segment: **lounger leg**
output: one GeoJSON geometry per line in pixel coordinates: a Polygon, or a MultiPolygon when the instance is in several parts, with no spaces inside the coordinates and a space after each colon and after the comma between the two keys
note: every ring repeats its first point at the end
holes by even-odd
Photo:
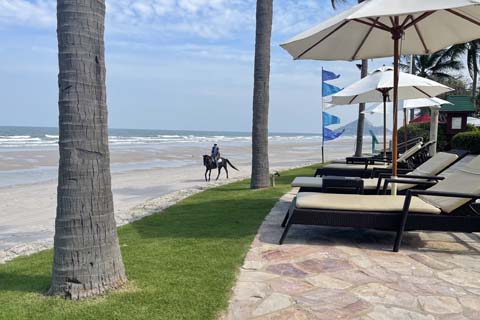
{"type": "Polygon", "coordinates": [[[286,225],[289,217],[290,209],[288,209],[284,218],[282,222],[281,226],[283,229],[286,225]]]}
{"type": "Polygon", "coordinates": [[[292,217],[290,217],[282,235],[279,241],[279,245],[282,245],[292,224],[293,213],[292,212],[292,217]]]}
{"type": "Polygon", "coordinates": [[[393,250],[394,252],[398,252],[400,248],[405,228],[407,220],[412,195],[411,195],[409,190],[408,189],[407,194],[407,195],[405,199],[404,206],[398,231],[396,237],[393,250]]]}
{"type": "Polygon", "coordinates": [[[289,208],[286,213],[286,214],[282,222],[281,227],[283,228],[285,227],[290,216],[290,211],[294,208],[295,204],[295,198],[291,203],[289,208]]]}

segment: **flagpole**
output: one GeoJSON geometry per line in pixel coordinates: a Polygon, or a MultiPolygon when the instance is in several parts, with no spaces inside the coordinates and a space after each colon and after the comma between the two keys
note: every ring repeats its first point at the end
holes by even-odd
{"type": "Polygon", "coordinates": [[[321,109],[322,127],[322,144],[321,148],[322,156],[322,164],[324,164],[324,128],[323,115],[324,109],[323,111],[324,106],[323,95],[323,65],[321,68],[321,109]]]}

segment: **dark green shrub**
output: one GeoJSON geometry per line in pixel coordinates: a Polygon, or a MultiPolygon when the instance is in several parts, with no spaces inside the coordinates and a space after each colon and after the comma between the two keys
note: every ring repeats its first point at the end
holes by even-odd
{"type": "Polygon", "coordinates": [[[455,135],[452,140],[452,148],[456,149],[460,149],[467,150],[474,154],[480,154],[480,130],[474,130],[476,131],[461,132],[455,135]]]}

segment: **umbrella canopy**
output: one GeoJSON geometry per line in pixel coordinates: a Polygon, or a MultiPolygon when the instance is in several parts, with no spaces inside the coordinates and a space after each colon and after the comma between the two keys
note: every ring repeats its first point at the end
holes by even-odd
{"type": "MultiPolygon", "coordinates": [[[[413,99],[403,100],[403,109],[417,109],[424,108],[441,109],[441,106],[448,104],[452,105],[452,103],[448,101],[436,97],[434,98],[427,98],[413,99]]],[[[384,110],[384,104],[379,104],[362,112],[365,114],[371,114],[369,115],[378,114],[383,114],[384,110]]],[[[393,105],[390,101],[387,105],[387,113],[391,113],[392,107],[393,109],[393,105]]]]}
{"type": "MultiPolygon", "coordinates": [[[[397,173],[398,141],[397,132],[398,89],[399,75],[399,60],[400,54],[429,54],[451,45],[466,42],[480,38],[480,0],[367,0],[298,35],[281,45],[296,59],[333,60],[352,60],[376,58],[394,56],[393,84],[394,122],[392,172],[394,177],[397,173]]],[[[393,184],[391,193],[396,194],[396,188],[393,184]]]]}
{"type": "Polygon", "coordinates": [[[428,115],[422,115],[410,121],[412,123],[424,123],[429,122],[431,121],[431,117],[428,115]]]}
{"type": "MultiPolygon", "coordinates": [[[[392,67],[383,67],[375,70],[364,78],[345,88],[341,91],[333,95],[330,103],[338,105],[377,102],[381,102],[385,100],[385,96],[389,100],[391,92],[393,88],[393,73],[394,71],[392,67]]],[[[453,89],[434,81],[421,77],[401,72],[399,73],[398,94],[400,100],[422,98],[430,98],[446,92],[453,91],[453,89]]]]}
{"type": "Polygon", "coordinates": [[[414,99],[404,100],[403,110],[404,109],[414,109],[428,107],[435,109],[440,109],[442,105],[452,105],[454,104],[448,101],[435,97],[434,98],[414,99]]]}
{"type": "Polygon", "coordinates": [[[466,42],[480,38],[480,32],[477,28],[480,24],[480,0],[367,0],[290,39],[281,46],[285,49],[296,59],[331,60],[352,60],[367,59],[394,56],[394,49],[392,45],[392,32],[396,30],[399,36],[403,35],[402,46],[402,54],[430,54],[451,45],[466,42]]]}

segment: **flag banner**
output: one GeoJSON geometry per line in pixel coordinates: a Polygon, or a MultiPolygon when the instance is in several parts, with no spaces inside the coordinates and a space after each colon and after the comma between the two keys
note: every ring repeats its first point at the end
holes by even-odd
{"type": "Polygon", "coordinates": [[[325,127],[323,129],[323,141],[330,141],[335,139],[342,135],[344,132],[344,130],[343,130],[340,132],[336,132],[325,127]]]}
{"type": "Polygon", "coordinates": [[[323,69],[322,70],[322,81],[327,81],[337,79],[341,76],[334,73],[323,69]]]}
{"type": "Polygon", "coordinates": [[[334,115],[330,114],[326,112],[323,112],[322,115],[323,123],[323,127],[330,126],[328,125],[340,124],[340,118],[334,115]]]}
{"type": "Polygon", "coordinates": [[[342,89],[330,84],[323,82],[322,83],[322,96],[325,97],[332,95],[342,90],[342,89]]]}

